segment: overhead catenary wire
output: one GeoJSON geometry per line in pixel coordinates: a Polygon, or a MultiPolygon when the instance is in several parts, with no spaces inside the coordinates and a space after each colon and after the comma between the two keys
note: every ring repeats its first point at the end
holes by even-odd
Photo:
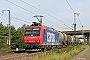
{"type": "MultiPolygon", "coordinates": [[[[68,1],[69,0],[66,0],[66,1],[70,7],[73,12],[75,13],[74,9],[72,8],[68,1]]],[[[78,19],[81,25],[82,26],[83,26],[81,22],[79,17],[79,13],[77,13],[78,19]]]]}
{"type": "MultiPolygon", "coordinates": [[[[13,19],[16,17],[13,18],[11,17],[13,21],[20,23],[24,22],[25,24],[25,22],[28,23],[30,22],[22,21],[21,19],[17,20],[19,19],[13,19]]],[[[6,18],[7,16],[0,14],[1,16],[6,18]]],[[[4,24],[8,26],[7,22],[6,24],[5,22],[4,24]]],[[[14,26],[17,27],[19,26],[14,26]]],[[[12,23],[11,25],[13,25],[12,23]]]]}
{"type": "MultiPolygon", "coordinates": [[[[45,7],[41,5],[37,2],[34,0],[32,0],[34,3],[43,8],[45,9],[43,10],[47,10],[48,9],[46,8],[45,7]]],[[[49,12],[54,13],[50,10],[48,10],[49,12]]],[[[56,15],[57,16],[61,18],[60,16],[56,15]]],[[[66,24],[66,23],[65,22],[65,24],[66,24]]]]}
{"type": "MultiPolygon", "coordinates": [[[[14,20],[17,21],[15,20],[20,21],[28,23],[31,23],[24,20],[14,17],[11,16],[12,19],[16,19],[14,20]]],[[[0,14],[0,15],[4,17],[9,17],[6,15],[0,14]]],[[[50,21],[46,19],[44,20],[46,20],[50,22],[52,21],[50,21]]],[[[52,22],[52,23],[56,25],[58,24],[56,24],[52,22]]],[[[60,25],[60,27],[61,27],[61,26],[60,25]]]]}
{"type": "Polygon", "coordinates": [[[21,21],[28,23],[31,23],[24,20],[14,17],[11,17],[11,18],[21,21]]]}
{"type": "MultiPolygon", "coordinates": [[[[16,4],[10,1],[6,0],[8,2],[20,8],[33,14],[36,14],[32,12],[16,4]]],[[[55,25],[57,25],[56,23],[55,25]]]]}
{"type": "Polygon", "coordinates": [[[83,27],[83,25],[80,20],[79,15],[76,16],[78,16],[78,20],[79,20],[81,26],[83,27]]]}
{"type": "MultiPolygon", "coordinates": [[[[24,20],[14,17],[11,16],[12,19],[16,19],[14,20],[18,22],[20,21],[22,22],[31,23],[24,20]]],[[[4,17],[9,17],[6,15],[0,14],[0,15],[4,17]]],[[[52,21],[50,21],[46,19],[44,20],[46,20],[50,22],[52,21]]],[[[59,25],[57,24],[56,24],[52,22],[52,23],[56,25],[59,25]]],[[[60,27],[61,27],[61,26],[60,25],[60,27]]]]}
{"type": "MultiPolygon", "coordinates": [[[[38,6],[40,6],[47,10],[47,9],[38,3],[34,0],[31,1],[35,2],[38,6]]],[[[66,25],[69,25],[65,23],[64,25],[67,27],[69,26],[66,25]]],[[[72,29],[73,31],[73,28],[69,28],[67,29],[72,29]]],[[[62,29],[66,29],[68,28],[64,28],[62,29]]],[[[60,17],[57,15],[56,15],[56,16],[60,17]]],[[[50,10],[50,12],[51,12],[51,11],[50,10]]]]}
{"type": "Polygon", "coordinates": [[[68,0],[66,0],[66,1],[73,12],[76,12],[74,10],[69,3],[68,0]]]}
{"type": "Polygon", "coordinates": [[[63,25],[64,25],[69,28],[71,29],[73,28],[71,28],[64,23],[64,22],[57,18],[47,13],[36,7],[22,0],[19,0],[22,2],[38,10],[42,12],[55,19],[63,23],[63,25]]]}
{"type": "MultiPolygon", "coordinates": [[[[32,12],[31,11],[24,8],[8,0],[5,0],[8,2],[20,8],[33,14],[36,14],[32,12]]],[[[46,13],[47,12],[43,12],[50,16],[54,18],[55,19],[59,20],[59,19],[46,13]]],[[[63,25],[68,26],[66,24],[63,25]]],[[[67,27],[71,29],[73,28],[67,27]]],[[[61,22],[63,23],[62,20],[61,22]]]]}
{"type": "MultiPolygon", "coordinates": [[[[31,23],[24,20],[14,17],[11,16],[11,18],[16,20],[28,23],[31,23]]],[[[8,16],[0,13],[0,15],[4,17],[8,17],[8,16]]]]}
{"type": "Polygon", "coordinates": [[[78,17],[78,19],[81,25],[82,25],[81,21],[80,20],[79,15],[77,15],[78,17]]]}
{"type": "MultiPolygon", "coordinates": [[[[40,6],[47,10],[47,9],[38,3],[34,0],[31,1],[36,2],[34,3],[38,4],[38,6],[40,6]]],[[[68,26],[66,26],[69,24],[66,24],[64,21],[63,24],[64,22],[63,26],[64,25],[67,27],[69,27],[69,29],[72,29],[73,31],[73,29],[68,26]]],[[[56,16],[60,17],[57,15],[56,15],[56,16]]],[[[50,10],[50,12],[51,12],[51,11],[50,10]]],[[[58,19],[58,21],[59,21],[59,20],[58,19]]]]}
{"type": "Polygon", "coordinates": [[[20,8],[33,14],[35,14],[35,13],[28,10],[14,3],[9,1],[10,0],[5,0],[8,2],[20,8]]]}
{"type": "MultiPolygon", "coordinates": [[[[17,21],[20,22],[18,21],[29,23],[31,23],[24,20],[14,17],[11,16],[12,19],[16,19],[13,21],[17,21]]],[[[0,14],[0,15],[4,17],[9,17],[6,15],[0,14]]],[[[52,21],[50,21],[46,19],[44,20],[46,20],[50,22],[52,21]]],[[[56,25],[58,24],[56,24],[52,22],[52,23],[56,25]]]]}
{"type": "Polygon", "coordinates": [[[46,20],[53,23],[54,24],[62,28],[64,28],[59,25],[53,22],[46,19],[44,20],[46,20]]]}
{"type": "Polygon", "coordinates": [[[31,1],[35,2],[38,6],[42,6],[34,0],[31,1]]]}
{"type": "MultiPolygon", "coordinates": [[[[68,1],[69,0],[66,0],[66,1],[70,7],[73,12],[75,13],[74,9],[72,8],[68,1]]],[[[82,25],[79,17],[79,13],[77,14],[78,18],[78,19],[81,25],[82,25]]]]}

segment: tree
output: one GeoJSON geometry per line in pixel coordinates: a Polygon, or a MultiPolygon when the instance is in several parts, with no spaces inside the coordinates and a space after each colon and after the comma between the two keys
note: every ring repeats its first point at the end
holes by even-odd
{"type": "Polygon", "coordinates": [[[25,23],[23,26],[18,28],[16,32],[17,38],[16,36],[16,41],[15,44],[16,42],[16,47],[19,48],[23,48],[23,41],[24,29],[25,23]]]}
{"type": "Polygon", "coordinates": [[[11,49],[15,49],[16,47],[16,43],[17,37],[16,33],[17,35],[15,27],[13,25],[10,27],[11,33],[11,37],[10,35],[11,39],[11,49]]]}
{"type": "Polygon", "coordinates": [[[0,26],[0,49],[7,49],[8,47],[7,42],[8,36],[7,38],[8,34],[8,29],[5,25],[4,27],[1,21],[0,26]]]}
{"type": "Polygon", "coordinates": [[[11,26],[11,41],[12,43],[15,39],[16,41],[16,30],[14,26],[11,26]]]}
{"type": "Polygon", "coordinates": [[[0,36],[2,36],[4,32],[4,27],[1,21],[0,26],[0,36]]]}
{"type": "MultiPolygon", "coordinates": [[[[13,49],[18,48],[23,48],[23,42],[24,28],[25,24],[24,24],[16,30],[14,26],[12,25],[10,28],[11,32],[10,30],[11,34],[10,36],[11,40],[11,48],[15,48],[13,49]]],[[[0,49],[5,49],[6,48],[7,49],[8,48],[7,39],[9,39],[9,30],[7,26],[3,26],[2,21],[0,24],[0,49]]]]}

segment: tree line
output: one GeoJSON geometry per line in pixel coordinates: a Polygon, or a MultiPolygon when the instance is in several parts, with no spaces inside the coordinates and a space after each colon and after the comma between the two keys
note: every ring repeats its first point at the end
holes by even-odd
{"type": "MultiPolygon", "coordinates": [[[[11,47],[12,49],[17,48],[23,48],[23,42],[24,28],[25,24],[22,25],[22,26],[17,29],[15,29],[15,28],[12,24],[10,27],[11,32],[10,30],[11,33],[11,37],[10,35],[11,41],[11,47]]],[[[3,49],[7,50],[9,46],[8,44],[9,36],[9,31],[8,26],[4,26],[1,21],[0,26],[0,50],[4,50],[3,49]]]]}

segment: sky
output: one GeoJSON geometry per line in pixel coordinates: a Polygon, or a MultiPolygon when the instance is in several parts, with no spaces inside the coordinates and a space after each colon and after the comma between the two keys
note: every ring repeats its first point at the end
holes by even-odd
{"type": "Polygon", "coordinates": [[[19,27],[20,27],[24,24],[29,25],[33,24],[31,23],[36,21],[37,22],[39,21],[34,17],[32,16],[39,15],[45,16],[41,19],[43,20],[43,25],[54,28],[55,29],[61,31],[66,31],[74,29],[74,13],[78,13],[79,13],[79,17],[77,14],[75,15],[76,17],[76,30],[82,30],[82,26],[83,24],[83,29],[86,30],[86,29],[90,29],[90,0],[5,0],[1,0],[0,5],[0,22],[4,23],[2,24],[6,26],[8,23],[8,11],[4,11],[4,13],[2,13],[2,10],[10,10],[11,24],[12,25],[14,25],[16,29],[19,27]],[[66,2],[68,1],[68,3],[66,2]]]}

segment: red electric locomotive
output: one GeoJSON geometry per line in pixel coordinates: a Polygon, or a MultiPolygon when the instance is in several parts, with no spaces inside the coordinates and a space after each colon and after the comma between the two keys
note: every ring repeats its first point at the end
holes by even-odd
{"type": "MultiPolygon", "coordinates": [[[[64,33],[59,32],[56,30],[52,28],[40,25],[39,23],[34,22],[33,24],[29,26],[25,26],[24,33],[24,46],[25,50],[39,49],[42,51],[48,50],[53,48],[52,47],[60,48],[68,45],[75,42],[73,40],[71,37],[72,36],[67,35],[64,33]]],[[[78,43],[78,40],[77,41],[78,43]]]]}
{"type": "MultiPolygon", "coordinates": [[[[41,49],[43,45],[43,40],[42,42],[43,39],[42,37],[43,35],[42,36],[43,32],[44,28],[45,30],[44,26],[36,26],[30,25],[32,26],[25,26],[24,35],[24,46],[26,50],[29,49],[41,49]]],[[[36,24],[36,23],[35,22],[35,24],[36,24]]]]}
{"type": "Polygon", "coordinates": [[[24,44],[25,50],[39,49],[42,51],[47,50],[45,49],[50,49],[53,47],[51,46],[59,45],[59,40],[60,42],[58,32],[56,30],[43,26],[39,25],[39,24],[34,22],[31,26],[25,26],[24,35],[24,44]]]}

